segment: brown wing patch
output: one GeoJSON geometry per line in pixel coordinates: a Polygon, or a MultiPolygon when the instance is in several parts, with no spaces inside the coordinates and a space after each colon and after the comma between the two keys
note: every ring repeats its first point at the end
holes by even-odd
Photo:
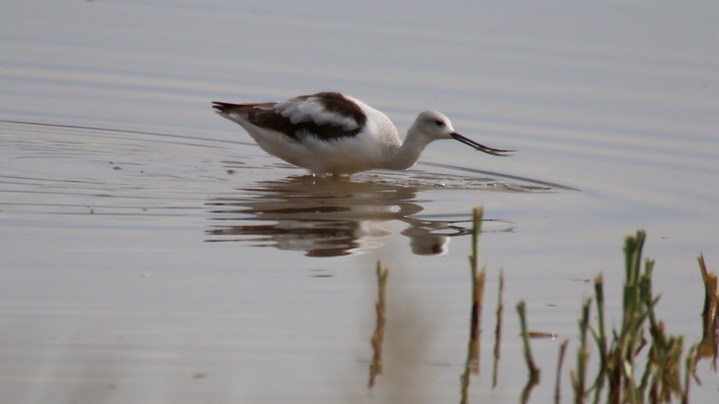
{"type": "Polygon", "coordinates": [[[239,114],[246,120],[254,125],[279,132],[295,140],[300,140],[308,135],[324,140],[331,140],[354,136],[359,133],[366,122],[367,118],[359,106],[339,93],[333,92],[323,92],[318,94],[298,96],[287,101],[289,103],[306,101],[311,98],[320,103],[325,111],[336,114],[345,119],[352,119],[356,124],[353,129],[348,129],[341,124],[334,122],[328,122],[318,123],[312,120],[310,116],[295,123],[291,122],[290,118],[282,115],[275,107],[278,103],[233,104],[220,102],[213,102],[213,107],[217,112],[225,115],[232,114],[239,114]]]}

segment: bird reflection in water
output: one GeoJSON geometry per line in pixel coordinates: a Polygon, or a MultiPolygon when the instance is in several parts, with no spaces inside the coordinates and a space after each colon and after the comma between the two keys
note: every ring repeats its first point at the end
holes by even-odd
{"type": "MultiPolygon", "coordinates": [[[[401,221],[409,226],[400,233],[409,238],[412,252],[418,255],[434,255],[446,253],[451,237],[469,234],[468,220],[437,220],[421,219],[414,217],[424,209],[416,201],[417,187],[404,184],[399,185],[388,182],[365,182],[308,176],[299,176],[273,181],[258,182],[255,188],[238,190],[236,195],[213,196],[206,204],[210,213],[210,223],[206,232],[208,242],[224,242],[237,241],[259,246],[273,246],[283,250],[304,251],[307,256],[326,257],[356,254],[381,246],[384,239],[394,234],[385,226],[388,221],[401,221]]],[[[512,229],[508,223],[506,231],[512,229]]]]}

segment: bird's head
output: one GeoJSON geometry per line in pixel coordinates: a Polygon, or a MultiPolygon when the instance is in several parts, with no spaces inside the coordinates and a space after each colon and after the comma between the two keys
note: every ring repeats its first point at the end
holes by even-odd
{"type": "Polygon", "coordinates": [[[470,146],[479,151],[498,156],[507,156],[508,153],[514,152],[514,150],[507,150],[491,148],[478,143],[460,134],[455,131],[450,120],[442,113],[435,111],[425,111],[419,115],[408,132],[426,138],[428,142],[444,139],[453,139],[470,146]]]}

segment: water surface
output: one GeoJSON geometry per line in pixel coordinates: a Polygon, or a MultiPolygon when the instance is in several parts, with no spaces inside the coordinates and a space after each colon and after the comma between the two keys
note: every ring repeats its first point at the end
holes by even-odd
{"type": "MultiPolygon", "coordinates": [[[[604,274],[612,325],[619,321],[623,236],[643,227],[649,234],[645,253],[657,260],[653,288],[663,295],[657,309],[669,332],[685,334],[685,348],[701,339],[702,286],[694,257],[702,250],[711,268],[717,269],[719,117],[719,8],[715,4],[662,2],[561,4],[449,3],[441,5],[406,3],[243,3],[216,0],[212,2],[10,2],[0,18],[0,248],[0,358],[0,394],[3,402],[378,402],[458,402],[467,346],[470,289],[467,260],[471,208],[486,207],[479,256],[488,273],[479,373],[470,378],[468,401],[516,402],[525,382],[514,304],[526,300],[531,329],[558,333],[559,339],[534,341],[543,380],[531,395],[533,403],[552,400],[558,342],[567,337],[574,353],[580,302],[592,293],[589,279],[604,274]],[[432,143],[417,166],[406,172],[369,171],[342,181],[313,177],[263,153],[239,127],[213,114],[210,101],[269,101],[321,90],[345,91],[386,112],[403,132],[420,110],[437,109],[449,116],[458,131],[491,146],[519,150],[511,159],[481,155],[455,142],[432,143]],[[375,261],[379,258],[390,268],[383,372],[367,390],[376,294],[375,261]],[[505,274],[505,320],[497,387],[491,389],[493,313],[500,267],[505,274]]],[[[711,401],[717,393],[719,378],[701,363],[702,386],[691,388],[694,401],[711,401]]],[[[563,379],[564,400],[572,396],[568,378],[563,379]]]]}

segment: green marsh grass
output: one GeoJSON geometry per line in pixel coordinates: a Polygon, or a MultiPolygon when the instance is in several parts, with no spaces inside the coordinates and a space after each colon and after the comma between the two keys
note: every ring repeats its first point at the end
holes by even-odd
{"type": "MultiPolygon", "coordinates": [[[[694,374],[698,348],[693,347],[683,356],[684,337],[680,335],[667,335],[663,321],[659,320],[655,310],[660,296],[655,296],[652,289],[653,259],[642,260],[642,250],[647,236],[641,229],[633,236],[626,237],[624,246],[625,264],[625,277],[623,289],[622,320],[620,329],[612,329],[611,337],[606,333],[603,282],[601,275],[594,280],[595,300],[597,308],[596,324],[590,323],[591,299],[583,304],[579,323],[580,335],[577,356],[577,369],[570,372],[575,394],[575,402],[583,402],[593,392],[593,403],[603,402],[618,403],[669,402],[674,401],[688,402],[690,383],[694,374]],[[593,384],[588,389],[585,383],[589,353],[587,338],[588,331],[592,335],[600,359],[593,384]],[[604,391],[606,382],[609,388],[604,391]]],[[[716,284],[711,284],[710,276],[700,255],[700,267],[704,280],[706,292],[704,320],[705,336],[714,335],[712,346],[716,347],[716,326],[707,334],[707,311],[711,312],[712,295],[717,296],[716,284]]]]}
{"type": "Polygon", "coordinates": [[[501,355],[501,337],[502,329],[503,307],[503,302],[504,280],[503,270],[500,270],[499,274],[498,293],[496,313],[495,342],[493,352],[493,363],[492,384],[492,388],[495,388],[497,384],[499,360],[501,355]]]}
{"type": "Polygon", "coordinates": [[[478,256],[479,237],[483,213],[483,209],[480,207],[473,210],[472,252],[469,257],[471,271],[472,287],[471,315],[470,324],[470,334],[468,350],[467,366],[473,374],[479,373],[479,341],[482,306],[486,273],[484,269],[479,269],[478,256]]]}
{"type": "Polygon", "coordinates": [[[712,358],[711,367],[715,372],[717,369],[717,359],[719,335],[719,288],[716,274],[708,272],[703,255],[700,254],[697,259],[700,270],[705,287],[705,300],[702,314],[703,322],[703,336],[702,341],[698,344],[696,353],[697,359],[712,358]]]}
{"type": "MultiPolygon", "coordinates": [[[[697,258],[705,288],[705,300],[703,313],[703,339],[684,352],[684,337],[680,335],[668,335],[655,310],[660,299],[652,292],[653,259],[641,259],[646,233],[640,229],[635,235],[626,237],[624,245],[625,277],[622,292],[622,325],[607,332],[603,278],[601,274],[594,279],[594,296],[581,304],[575,368],[568,372],[574,394],[574,403],[584,403],[591,397],[593,403],[688,402],[691,383],[701,384],[695,373],[697,364],[701,359],[711,359],[711,369],[716,372],[719,347],[719,289],[716,275],[708,271],[702,255],[697,258]],[[594,369],[589,366],[592,347],[596,348],[598,360],[594,369]],[[596,307],[596,313],[592,314],[593,303],[596,307]]],[[[479,373],[481,319],[482,303],[486,273],[478,265],[478,248],[483,212],[482,207],[473,209],[472,245],[469,257],[472,285],[470,327],[464,370],[460,377],[461,403],[469,403],[468,390],[470,375],[479,373]]],[[[532,356],[530,338],[547,335],[528,331],[527,307],[522,299],[516,306],[519,319],[524,358],[528,369],[528,380],[521,393],[520,402],[527,402],[532,389],[539,383],[540,369],[532,356]]],[[[377,273],[380,292],[377,304],[377,327],[372,338],[375,355],[371,369],[370,388],[376,375],[381,373],[381,338],[384,321],[383,291],[387,272],[378,262],[377,273]]],[[[504,277],[500,270],[497,304],[492,389],[497,385],[503,305],[504,277]]],[[[560,403],[562,368],[569,340],[565,339],[559,347],[554,396],[555,403],[560,403]]]]}
{"type": "Polygon", "coordinates": [[[520,402],[525,403],[528,401],[531,391],[539,382],[540,370],[533,358],[531,350],[530,338],[526,318],[526,304],[522,299],[516,306],[519,317],[520,325],[520,329],[523,345],[523,352],[525,360],[529,373],[528,380],[521,394],[520,402]]]}
{"type": "Polygon", "coordinates": [[[480,328],[485,279],[485,271],[479,268],[478,257],[478,253],[479,235],[481,231],[481,223],[483,215],[483,209],[480,207],[473,209],[472,242],[472,249],[469,255],[470,271],[472,286],[469,335],[466,359],[464,369],[460,377],[461,395],[460,403],[468,403],[468,393],[470,374],[479,374],[480,334],[481,330],[480,328]]]}
{"type": "Polygon", "coordinates": [[[556,379],[555,383],[554,402],[558,404],[561,402],[561,390],[562,368],[566,352],[567,347],[569,343],[569,339],[565,339],[560,345],[559,351],[558,358],[557,368],[555,378],[556,379]]]}

